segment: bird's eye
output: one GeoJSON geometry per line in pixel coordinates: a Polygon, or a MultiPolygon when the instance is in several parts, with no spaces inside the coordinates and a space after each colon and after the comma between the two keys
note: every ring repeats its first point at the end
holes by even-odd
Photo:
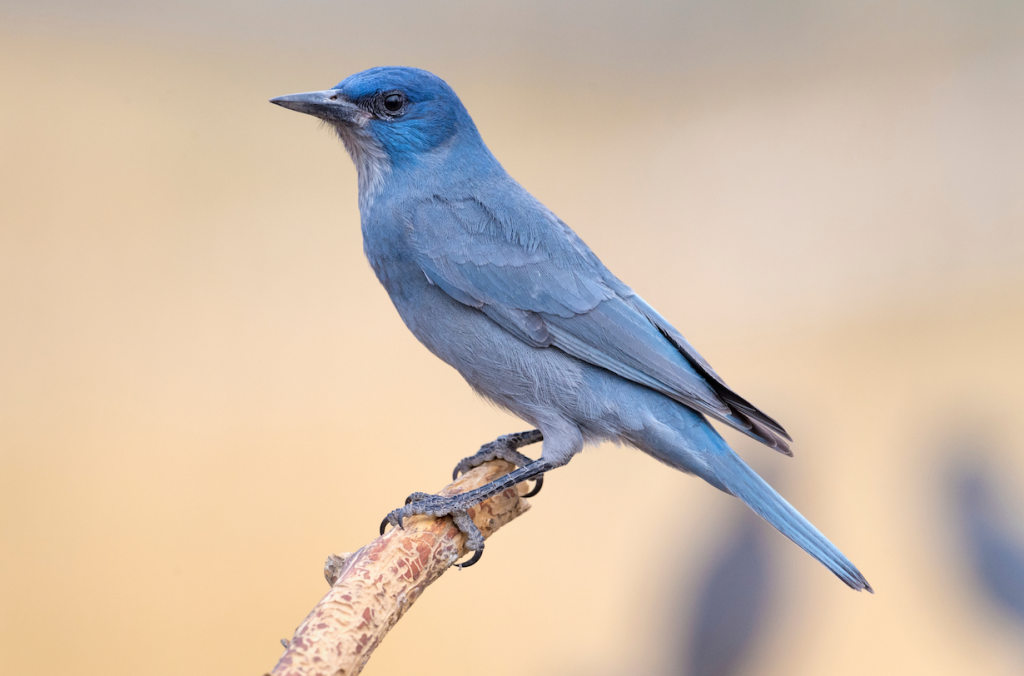
{"type": "Polygon", "coordinates": [[[404,104],[404,97],[400,94],[394,93],[396,94],[390,94],[385,97],[383,103],[385,110],[391,113],[396,113],[401,110],[404,104]]]}

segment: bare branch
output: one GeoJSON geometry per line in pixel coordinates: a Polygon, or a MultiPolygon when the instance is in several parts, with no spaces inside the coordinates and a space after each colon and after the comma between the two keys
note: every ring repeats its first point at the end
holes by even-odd
{"type": "MultiPolygon", "coordinates": [[[[353,676],[360,672],[384,637],[429,585],[437,579],[466,552],[463,547],[465,537],[453,524],[451,518],[416,516],[405,519],[405,530],[392,530],[352,554],[329,557],[324,572],[333,587],[301,624],[270,676],[353,676]]],[[[520,490],[510,488],[469,510],[470,516],[486,538],[529,508],[529,503],[520,496],[520,490]]],[[[515,466],[502,460],[493,460],[470,471],[443,489],[441,495],[455,495],[482,486],[511,471],[515,466]]]]}

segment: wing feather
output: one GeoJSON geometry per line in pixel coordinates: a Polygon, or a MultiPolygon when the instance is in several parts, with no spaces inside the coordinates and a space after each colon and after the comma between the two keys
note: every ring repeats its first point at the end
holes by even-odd
{"type": "Polygon", "coordinates": [[[604,267],[576,234],[524,190],[517,208],[494,208],[493,203],[475,196],[454,200],[437,196],[413,205],[408,216],[410,238],[419,264],[429,280],[459,302],[474,307],[526,343],[538,347],[553,346],[581,360],[655,390],[723,422],[781,452],[791,455],[788,435],[778,423],[731,390],[677,330],[604,267]]]}

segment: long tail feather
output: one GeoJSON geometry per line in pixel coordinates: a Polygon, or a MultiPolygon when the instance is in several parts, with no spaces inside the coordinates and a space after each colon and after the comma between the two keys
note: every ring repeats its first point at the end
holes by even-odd
{"type": "Polygon", "coordinates": [[[846,584],[856,590],[866,590],[873,593],[871,586],[860,572],[833,544],[748,466],[730,449],[726,448],[706,456],[711,470],[722,485],[780,532],[828,568],[846,584]]]}

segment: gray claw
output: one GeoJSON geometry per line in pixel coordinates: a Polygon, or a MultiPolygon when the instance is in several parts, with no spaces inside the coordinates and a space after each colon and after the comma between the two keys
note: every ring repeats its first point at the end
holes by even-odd
{"type": "Polygon", "coordinates": [[[482,556],[483,549],[478,550],[474,551],[473,555],[467,562],[455,564],[458,569],[463,569],[471,566],[475,564],[479,561],[482,556]]]}
{"type": "Polygon", "coordinates": [[[404,529],[404,508],[399,508],[389,513],[381,523],[380,530],[380,535],[384,535],[386,527],[389,523],[396,528],[404,529]]]}
{"type": "Polygon", "coordinates": [[[534,487],[528,492],[523,495],[524,498],[532,497],[538,494],[542,488],[544,479],[543,475],[539,475],[541,476],[536,477],[534,487]]]}
{"type": "Polygon", "coordinates": [[[458,568],[462,569],[478,562],[482,555],[484,547],[484,539],[480,530],[472,520],[466,511],[458,511],[451,515],[455,524],[467,537],[465,547],[468,550],[474,551],[472,558],[467,562],[460,564],[456,564],[458,568]]]}
{"type": "Polygon", "coordinates": [[[464,474],[475,467],[469,461],[475,456],[471,456],[461,460],[456,466],[453,471],[452,480],[457,480],[460,474],[464,474]]]}

